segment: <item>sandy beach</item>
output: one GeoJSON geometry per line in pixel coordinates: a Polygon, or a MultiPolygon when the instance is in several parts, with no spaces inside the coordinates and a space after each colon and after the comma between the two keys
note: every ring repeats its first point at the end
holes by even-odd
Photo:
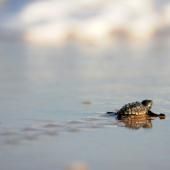
{"type": "Polygon", "coordinates": [[[169,146],[170,139],[168,134],[170,130],[169,121],[170,82],[169,78],[170,70],[169,63],[170,63],[168,39],[164,37],[148,45],[141,47],[129,46],[129,44],[123,43],[105,48],[91,48],[74,44],[69,44],[62,48],[32,46],[24,43],[0,42],[0,95],[0,160],[1,170],[63,170],[68,168],[72,163],[80,163],[79,167],[93,170],[114,169],[148,170],[152,169],[159,170],[161,169],[168,170],[170,166],[168,154],[170,153],[169,146]],[[113,117],[106,117],[102,115],[107,111],[114,111],[123,105],[128,102],[142,100],[147,98],[153,99],[154,103],[153,110],[159,113],[165,113],[167,117],[163,120],[156,119],[151,121],[151,127],[145,129],[141,121],[142,126],[136,129],[130,128],[120,123],[113,117]]]}

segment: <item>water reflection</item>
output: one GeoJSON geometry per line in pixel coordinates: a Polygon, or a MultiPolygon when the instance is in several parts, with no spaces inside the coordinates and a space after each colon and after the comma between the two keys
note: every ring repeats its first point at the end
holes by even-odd
{"type": "Polygon", "coordinates": [[[152,128],[152,120],[154,120],[150,117],[146,115],[144,116],[132,116],[124,117],[120,120],[125,126],[126,127],[132,129],[148,128],[152,128]]]}

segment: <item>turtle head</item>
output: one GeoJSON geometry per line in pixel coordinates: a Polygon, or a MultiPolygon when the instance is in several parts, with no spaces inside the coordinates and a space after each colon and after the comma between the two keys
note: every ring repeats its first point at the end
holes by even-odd
{"type": "Polygon", "coordinates": [[[144,106],[148,108],[148,110],[150,110],[152,106],[153,102],[152,100],[143,100],[142,103],[144,106]]]}

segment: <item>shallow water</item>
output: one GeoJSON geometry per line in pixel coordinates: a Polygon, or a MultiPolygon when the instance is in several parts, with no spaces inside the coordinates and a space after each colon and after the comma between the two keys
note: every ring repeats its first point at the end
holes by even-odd
{"type": "Polygon", "coordinates": [[[146,170],[153,169],[157,170],[170,168],[169,147],[170,139],[169,135],[170,131],[169,119],[170,99],[170,81],[169,77],[170,73],[170,46],[169,39],[160,38],[151,43],[144,46],[136,46],[123,43],[106,47],[86,47],[73,44],[69,44],[63,48],[45,47],[36,47],[19,42],[15,43],[3,42],[0,43],[0,135],[0,160],[1,170],[41,170],[62,170],[68,163],[76,161],[84,161],[92,170],[115,169],[132,169],[146,170]],[[163,120],[156,119],[152,121],[152,128],[140,128],[136,130],[124,127],[126,126],[112,117],[103,116],[106,111],[113,111],[120,108],[123,104],[133,101],[147,99],[145,98],[154,99],[153,111],[158,112],[166,113],[167,118],[163,120]]]}

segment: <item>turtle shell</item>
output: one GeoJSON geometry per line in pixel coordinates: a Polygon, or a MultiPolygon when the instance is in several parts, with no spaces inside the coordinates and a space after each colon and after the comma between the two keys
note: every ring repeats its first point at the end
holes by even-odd
{"type": "Polygon", "coordinates": [[[145,106],[140,102],[132,102],[134,103],[129,103],[123,106],[117,113],[119,115],[128,115],[126,116],[131,115],[146,115],[148,112],[148,110],[146,106],[145,106]]]}

